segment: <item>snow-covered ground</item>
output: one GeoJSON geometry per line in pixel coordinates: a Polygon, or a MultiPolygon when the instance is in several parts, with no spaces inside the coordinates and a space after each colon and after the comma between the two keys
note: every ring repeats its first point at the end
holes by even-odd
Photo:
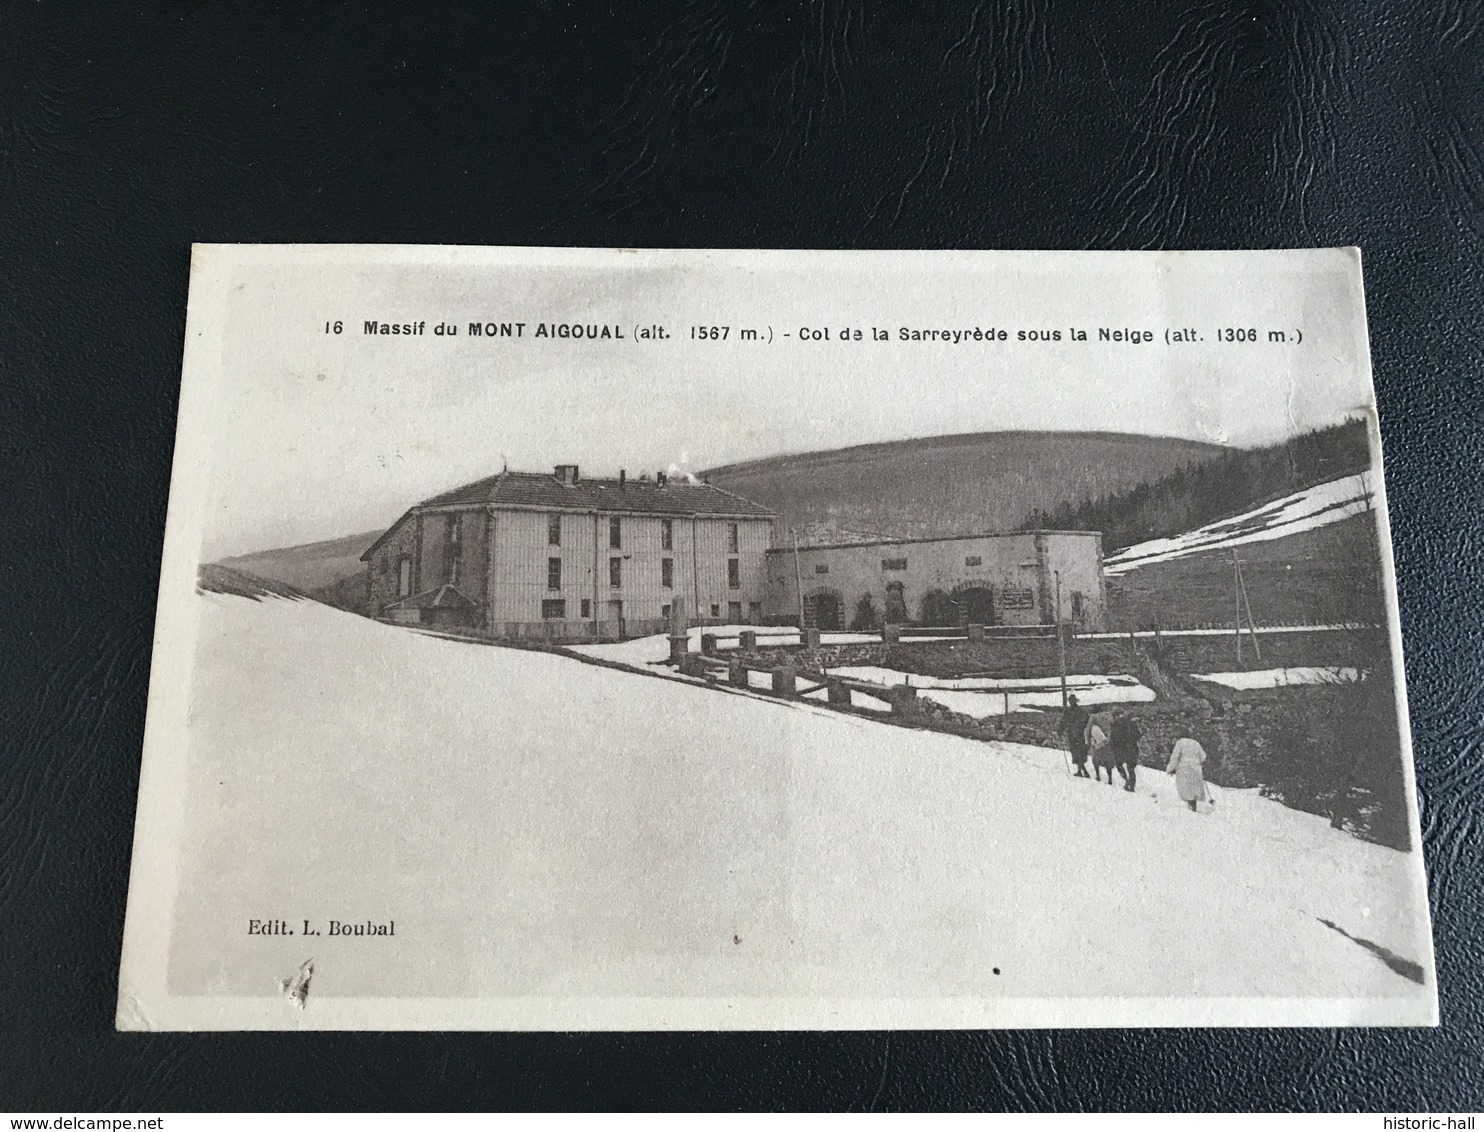
{"type": "Polygon", "coordinates": [[[1371,473],[1359,473],[1322,484],[1290,495],[1238,516],[1220,520],[1170,538],[1155,539],[1123,550],[1105,560],[1105,575],[1117,576],[1149,563],[1173,560],[1195,554],[1276,539],[1324,526],[1367,511],[1371,505],[1371,473]]]}
{"type": "MultiPolygon", "coordinates": [[[[1041,692],[1001,693],[942,690],[929,690],[921,693],[922,698],[937,702],[961,714],[981,719],[1012,713],[1028,708],[1039,709],[1061,709],[1061,695],[1058,690],[1041,692]]],[[[1075,693],[1083,706],[1094,707],[1118,703],[1151,702],[1156,698],[1153,690],[1136,683],[1126,686],[1113,684],[1100,686],[1087,691],[1075,693]]]]}
{"type": "Polygon", "coordinates": [[[1311,685],[1352,683],[1358,679],[1357,669],[1346,667],[1323,667],[1302,666],[1261,670],[1193,674],[1194,678],[1219,684],[1230,688],[1242,690],[1311,685]]]}
{"type": "MultiPolygon", "coordinates": [[[[1233,636],[1233,627],[1228,626],[1220,628],[1149,630],[1139,630],[1133,635],[1142,640],[1153,640],[1160,637],[1168,638],[1190,636],[1233,636]]],[[[1272,626],[1256,626],[1255,631],[1258,635],[1273,634],[1351,631],[1355,626],[1339,624],[1322,625],[1272,626]]],[[[1103,639],[1128,639],[1129,632],[1102,632],[1096,633],[1078,634],[1078,639],[1084,640],[1103,639]]]]}
{"type": "MultiPolygon", "coordinates": [[[[975,677],[941,678],[875,666],[840,666],[829,670],[830,674],[885,685],[905,684],[921,690],[922,697],[942,704],[954,711],[981,719],[1029,708],[1061,708],[1060,677],[1014,678],[975,677]]],[[[1088,706],[1130,702],[1152,702],[1156,697],[1153,691],[1130,677],[1098,675],[1068,675],[1067,680],[1068,691],[1077,695],[1080,702],[1088,706]]]]}
{"type": "Polygon", "coordinates": [[[1428,993],[1319,919],[1427,966],[1425,899],[1417,856],[1367,844],[1250,793],[1223,791],[1213,812],[1193,814],[1179,804],[1168,776],[1141,768],[1137,795],[1069,776],[1061,751],[907,729],[802,703],[727,693],[547,653],[461,643],[379,624],[314,603],[203,594],[191,709],[186,826],[168,973],[174,994],[269,995],[306,959],[306,939],[246,935],[248,918],[396,920],[395,938],[313,939],[315,996],[617,996],[639,1000],[788,998],[807,1003],[900,999],[1149,1001],[1163,996],[1427,1000],[1428,993]]]}

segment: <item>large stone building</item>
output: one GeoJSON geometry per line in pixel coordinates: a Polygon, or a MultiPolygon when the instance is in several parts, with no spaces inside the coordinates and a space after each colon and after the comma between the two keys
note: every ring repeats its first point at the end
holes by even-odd
{"type": "Polygon", "coordinates": [[[866,596],[877,621],[941,624],[1027,625],[1067,622],[1077,631],[1097,631],[1105,627],[1106,607],[1103,579],[1101,533],[1077,531],[1032,531],[998,534],[772,549],[767,554],[767,595],[765,611],[770,621],[799,621],[823,629],[849,628],[866,596]],[[1060,619],[1055,608],[1058,590],[1061,598],[1060,619]]]}
{"type": "Polygon", "coordinates": [[[583,479],[576,465],[559,465],[552,474],[505,472],[438,495],[413,506],[360,557],[367,565],[367,605],[372,617],[455,626],[495,636],[567,640],[615,638],[662,631],[677,598],[694,623],[760,623],[765,613],[764,561],[772,538],[773,512],[712,485],[666,478],[583,479]]]}

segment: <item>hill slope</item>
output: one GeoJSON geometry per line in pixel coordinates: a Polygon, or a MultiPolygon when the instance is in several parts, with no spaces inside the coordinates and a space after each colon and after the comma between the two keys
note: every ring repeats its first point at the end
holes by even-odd
{"type": "Polygon", "coordinates": [[[1222,449],[1215,458],[1177,469],[1158,479],[1143,482],[1127,490],[1029,514],[1022,529],[1070,529],[1102,531],[1105,554],[1152,539],[1182,536],[1185,532],[1283,496],[1365,471],[1372,463],[1366,420],[1358,417],[1254,449],[1222,449]]]}
{"type": "Polygon", "coordinates": [[[776,510],[781,541],[794,526],[806,542],[861,541],[880,536],[920,537],[1016,528],[1032,511],[1051,512],[1066,504],[1117,493],[1194,463],[1208,461],[1227,451],[1219,446],[1181,439],[1110,433],[1002,432],[944,436],[771,458],[718,467],[705,474],[712,483],[776,510]]]}
{"type": "Polygon", "coordinates": [[[1232,790],[1215,814],[1191,814],[1176,802],[1169,778],[1152,771],[1136,796],[1069,778],[1060,751],[970,740],[590,665],[570,657],[457,643],[366,621],[314,603],[200,595],[201,652],[191,692],[190,819],[170,965],[180,993],[256,994],[303,961],[302,941],[221,932],[260,908],[293,907],[295,916],[396,917],[396,937],[376,944],[320,938],[314,959],[332,993],[562,998],[589,995],[652,1000],[637,1021],[661,1027],[680,1023],[684,999],[793,997],[815,1004],[815,1024],[862,1024],[851,1000],[962,996],[1046,1025],[1060,1001],[1092,994],[1145,1005],[1167,995],[1199,997],[1219,1014],[1238,996],[1262,1019],[1277,1020],[1283,995],[1347,1000],[1348,1019],[1430,1015],[1431,995],[1323,921],[1429,967],[1418,859],[1329,830],[1326,821],[1232,790]]]}
{"type": "Polygon", "coordinates": [[[305,591],[312,591],[333,585],[349,575],[361,573],[364,568],[358,556],[382,534],[381,529],[329,540],[280,548],[274,548],[219,560],[221,565],[289,584],[305,591]]]}
{"type": "Polygon", "coordinates": [[[1170,538],[1153,539],[1111,555],[1105,563],[1110,621],[1115,629],[1162,627],[1169,628],[1233,623],[1236,615],[1232,553],[1239,554],[1253,620],[1266,625],[1355,622],[1378,624],[1384,622],[1384,600],[1381,586],[1379,534],[1372,502],[1370,473],[1357,473],[1314,486],[1170,538]]]}

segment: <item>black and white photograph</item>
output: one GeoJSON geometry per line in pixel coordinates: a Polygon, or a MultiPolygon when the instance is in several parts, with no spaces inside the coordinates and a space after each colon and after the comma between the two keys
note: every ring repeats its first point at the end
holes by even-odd
{"type": "Polygon", "coordinates": [[[1257,252],[774,252],[377,246],[196,246],[118,1004],[120,1029],[762,1029],[1437,1024],[1436,986],[1360,257],[1354,249],[1257,252]]]}

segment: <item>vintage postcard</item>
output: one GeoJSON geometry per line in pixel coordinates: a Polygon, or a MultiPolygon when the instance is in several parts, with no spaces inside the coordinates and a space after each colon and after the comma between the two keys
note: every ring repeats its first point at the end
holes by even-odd
{"type": "Polygon", "coordinates": [[[196,247],[117,1015],[122,1029],[697,1029],[1436,1024],[1437,998],[1359,254],[1355,249],[1235,253],[788,252],[212,245],[196,247]]]}

